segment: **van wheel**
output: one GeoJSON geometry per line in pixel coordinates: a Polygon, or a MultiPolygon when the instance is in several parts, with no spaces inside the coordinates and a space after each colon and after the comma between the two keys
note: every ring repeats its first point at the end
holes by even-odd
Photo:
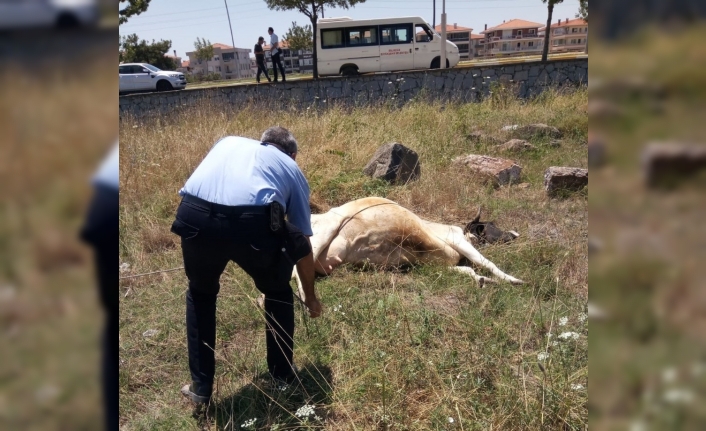
{"type": "MultiPolygon", "coordinates": [[[[437,57],[432,60],[430,68],[433,69],[439,69],[440,67],[440,57],[437,57]]],[[[446,68],[449,68],[450,66],[449,60],[447,58],[446,60],[446,68]]]]}
{"type": "Polygon", "coordinates": [[[168,91],[173,89],[172,84],[165,80],[161,80],[157,82],[156,90],[161,91],[168,91]]]}
{"type": "Polygon", "coordinates": [[[346,66],[341,69],[341,76],[354,76],[358,75],[358,71],[356,67],[354,66],[346,66]]]}

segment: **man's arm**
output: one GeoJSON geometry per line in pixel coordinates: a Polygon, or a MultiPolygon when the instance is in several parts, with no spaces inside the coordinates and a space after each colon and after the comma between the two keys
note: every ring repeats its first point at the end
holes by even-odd
{"type": "MultiPolygon", "coordinates": [[[[320,316],[322,312],[322,307],[316,295],[314,282],[315,274],[314,267],[313,252],[310,252],[308,255],[298,261],[296,265],[297,270],[302,286],[304,296],[303,300],[310,313],[310,317],[315,318],[320,316]]],[[[309,236],[307,240],[310,244],[309,236]]]]}

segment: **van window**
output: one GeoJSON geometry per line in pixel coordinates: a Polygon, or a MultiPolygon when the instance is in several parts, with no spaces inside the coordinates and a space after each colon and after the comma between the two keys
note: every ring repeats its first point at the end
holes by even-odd
{"type": "Polygon", "coordinates": [[[433,39],[433,35],[429,28],[424,24],[418,24],[415,26],[416,42],[429,42],[433,39]]]}
{"type": "Polygon", "coordinates": [[[398,44],[411,43],[412,39],[412,24],[399,24],[397,25],[388,25],[380,27],[380,36],[381,44],[398,44]]]}
{"type": "Polygon", "coordinates": [[[129,66],[119,66],[119,74],[126,74],[130,73],[129,66]]]}
{"type": "Polygon", "coordinates": [[[347,46],[354,46],[378,45],[377,31],[377,27],[375,26],[373,27],[351,28],[346,28],[347,38],[347,46]]]}
{"type": "Polygon", "coordinates": [[[329,48],[336,48],[344,46],[343,35],[343,29],[331,29],[329,30],[322,30],[321,34],[322,44],[322,48],[326,49],[329,48]]]}

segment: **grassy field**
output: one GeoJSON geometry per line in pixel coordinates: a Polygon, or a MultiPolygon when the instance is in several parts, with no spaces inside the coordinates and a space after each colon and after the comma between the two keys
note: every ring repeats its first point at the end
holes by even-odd
{"type": "Polygon", "coordinates": [[[586,167],[587,92],[549,93],[531,102],[516,101],[499,90],[483,103],[444,105],[417,101],[400,109],[384,106],[345,110],[341,108],[269,111],[253,106],[229,113],[208,105],[186,115],[141,123],[126,119],[120,124],[121,172],[120,252],[123,276],[182,266],[177,239],[169,230],[179,199],[176,193],[216,140],[229,134],[258,138],[266,127],[276,124],[289,128],[301,143],[298,161],[310,183],[315,207],[325,209],[367,195],[393,199],[426,219],[459,225],[470,220],[480,204],[487,219],[495,219],[500,227],[517,230],[522,236],[512,244],[483,247],[481,252],[503,270],[528,282],[523,286],[501,284],[480,289],[470,277],[431,265],[395,272],[343,268],[329,277],[317,279],[317,289],[326,311],[320,319],[310,320],[297,305],[295,356],[302,381],[280,392],[265,381],[264,318],[254,302],[258,294],[251,280],[232,263],[222,277],[218,311],[216,388],[212,404],[206,412],[195,412],[178,390],[189,381],[184,322],[184,296],[187,282],[182,270],[120,281],[120,412],[122,430],[174,430],[393,429],[426,430],[546,429],[585,430],[588,425],[588,326],[585,316],[588,293],[587,193],[578,193],[560,201],[546,198],[542,185],[543,171],[553,165],[586,167]],[[564,134],[560,147],[549,146],[549,138],[533,137],[534,150],[510,156],[523,167],[523,184],[495,188],[477,183],[450,165],[453,157],[471,153],[500,155],[492,143],[471,141],[467,135],[477,129],[502,139],[501,126],[540,122],[558,127],[564,134]],[[406,186],[390,186],[360,173],[378,145],[397,140],[419,153],[423,177],[406,186]]]}

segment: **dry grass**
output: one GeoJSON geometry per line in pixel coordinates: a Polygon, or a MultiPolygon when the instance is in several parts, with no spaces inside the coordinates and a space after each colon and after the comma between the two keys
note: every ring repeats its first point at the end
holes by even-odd
{"type": "MultiPolygon", "coordinates": [[[[4,83],[0,103],[0,128],[2,135],[0,149],[0,182],[3,190],[0,194],[0,352],[0,429],[95,429],[102,419],[99,384],[99,335],[103,317],[95,292],[91,253],[78,239],[78,232],[91,192],[89,178],[117,135],[116,110],[106,102],[114,99],[114,57],[103,58],[99,55],[86,62],[73,59],[66,65],[55,58],[64,54],[65,45],[50,52],[35,52],[35,60],[42,58],[44,65],[14,64],[11,54],[0,74],[4,83]],[[83,64],[79,71],[75,64],[83,64]]],[[[71,54],[79,57],[81,48],[72,47],[71,54]]],[[[27,36],[27,46],[38,42],[27,36]]]]}
{"type": "Polygon", "coordinates": [[[502,285],[479,289],[469,278],[438,267],[418,267],[404,274],[345,268],[316,284],[327,310],[322,319],[309,321],[298,311],[295,357],[304,377],[302,383],[283,393],[267,389],[258,375],[264,371],[264,323],[253,301],[257,294],[252,282],[233,264],[223,274],[218,313],[216,397],[208,418],[192,419],[190,406],[178,398],[178,388],[189,380],[183,326],[185,278],[181,271],[123,281],[121,305],[121,422],[125,430],[156,429],[240,429],[245,420],[258,417],[253,429],[323,428],[328,429],[583,429],[587,424],[588,328],[578,317],[585,309],[587,294],[587,197],[583,192],[562,200],[548,200],[543,193],[542,174],[549,165],[586,167],[587,93],[580,90],[563,94],[550,92],[529,103],[500,97],[476,104],[411,103],[400,109],[389,106],[270,111],[251,106],[232,113],[208,105],[184,115],[144,122],[124,119],[121,125],[121,261],[131,264],[130,274],[181,266],[180,251],[166,237],[180,198],[176,193],[216,140],[229,134],[257,138],[267,126],[278,124],[289,128],[300,142],[299,162],[312,188],[312,202],[322,210],[364,196],[383,196],[399,202],[426,219],[457,224],[466,223],[481,204],[485,216],[507,229],[515,229],[523,235],[513,244],[483,248],[483,253],[507,272],[528,281],[525,287],[502,285]],[[537,123],[556,125],[564,134],[561,148],[550,147],[548,138],[536,137],[530,141],[538,148],[515,157],[529,186],[495,188],[473,182],[450,166],[453,157],[469,153],[500,154],[492,145],[472,142],[467,135],[476,129],[504,138],[499,130],[503,125],[537,123]],[[418,152],[423,172],[420,181],[397,187],[365,177],[361,171],[378,146],[395,140],[418,152]],[[581,338],[552,345],[546,334],[575,330],[581,338]],[[314,403],[319,420],[295,418],[297,408],[314,403]],[[536,353],[549,349],[550,357],[540,370],[536,353]],[[561,315],[570,318],[566,327],[556,326],[561,315]],[[142,336],[148,328],[160,331],[153,337],[142,336]]]}

